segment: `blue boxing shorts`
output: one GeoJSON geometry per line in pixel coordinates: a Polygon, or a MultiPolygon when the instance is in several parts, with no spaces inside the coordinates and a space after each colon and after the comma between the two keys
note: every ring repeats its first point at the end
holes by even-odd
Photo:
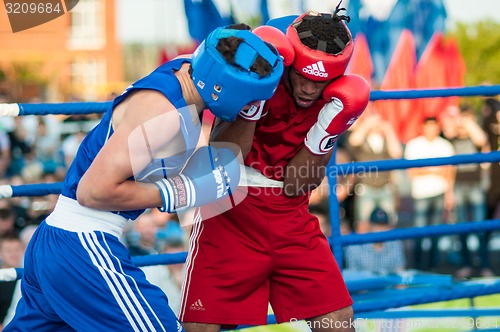
{"type": "Polygon", "coordinates": [[[161,289],[148,282],[143,271],[133,264],[128,251],[119,238],[126,222],[121,216],[107,212],[88,209],[81,206],[74,200],[61,196],[53,213],[39,226],[29,244],[25,256],[25,272],[21,283],[22,297],[18,305],[13,320],[5,327],[4,331],[106,331],[162,331],[177,332],[183,329],[168,304],[168,299],[161,289]]]}

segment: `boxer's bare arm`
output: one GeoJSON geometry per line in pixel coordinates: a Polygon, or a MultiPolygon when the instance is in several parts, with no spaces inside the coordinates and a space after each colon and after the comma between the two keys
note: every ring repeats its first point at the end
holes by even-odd
{"type": "Polygon", "coordinates": [[[290,196],[296,196],[305,194],[313,190],[320,185],[325,175],[327,165],[332,155],[333,150],[325,155],[315,155],[309,152],[304,146],[290,161],[287,166],[284,181],[285,195],[290,196]]]}
{"type": "Polygon", "coordinates": [[[114,133],[104,145],[80,181],[77,191],[77,198],[80,204],[97,209],[121,211],[156,207],[162,205],[162,200],[159,192],[154,184],[140,184],[130,179],[134,174],[134,169],[140,169],[151,160],[151,155],[161,150],[164,146],[177,136],[180,126],[177,112],[172,104],[161,93],[150,90],[144,90],[133,94],[127,102],[125,109],[120,109],[120,119],[114,122],[114,133]],[[143,131],[156,133],[155,138],[146,140],[150,135],[143,135],[143,131]],[[133,139],[135,134],[138,139],[133,139]]]}
{"type": "MultiPolygon", "coordinates": [[[[247,156],[251,149],[255,130],[256,122],[246,121],[239,117],[237,117],[235,121],[231,123],[222,121],[217,118],[211,134],[210,141],[219,142],[230,142],[235,144],[240,147],[243,159],[247,156]]],[[[240,151],[235,151],[233,152],[237,153],[240,151]]]]}

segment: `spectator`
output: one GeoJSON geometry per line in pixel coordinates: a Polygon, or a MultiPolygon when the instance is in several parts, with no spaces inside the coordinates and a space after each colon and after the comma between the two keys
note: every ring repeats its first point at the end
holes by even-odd
{"type": "MultiPolygon", "coordinates": [[[[361,245],[352,245],[347,247],[346,252],[346,259],[347,269],[357,271],[367,271],[381,274],[396,273],[405,269],[406,263],[404,253],[403,245],[401,241],[389,241],[378,243],[369,243],[361,245]]],[[[377,206],[371,213],[369,217],[369,232],[376,232],[387,231],[393,229],[390,223],[390,217],[384,210],[377,206]]]]}
{"type": "Polygon", "coordinates": [[[6,131],[5,132],[3,128],[1,129],[0,130],[0,178],[1,178],[5,177],[6,173],[11,161],[11,145],[10,141],[9,136],[6,131]]]}
{"type": "MultiPolygon", "coordinates": [[[[349,138],[349,142],[355,161],[366,161],[392,159],[398,159],[402,157],[403,151],[402,145],[399,140],[391,124],[383,119],[377,114],[369,113],[363,115],[360,120],[352,130],[349,138]]],[[[396,189],[391,179],[391,172],[366,172],[357,178],[356,194],[354,202],[355,220],[360,221],[367,220],[371,212],[376,206],[380,206],[389,214],[390,218],[394,223],[397,219],[396,206],[396,189]]]]}
{"type": "MultiPolygon", "coordinates": [[[[22,231],[19,234],[19,236],[25,248],[27,247],[30,240],[36,230],[38,226],[39,225],[29,225],[25,227],[24,227],[22,231]]],[[[22,265],[24,266],[24,262],[22,265]]]]}
{"type": "Polygon", "coordinates": [[[481,125],[483,129],[487,133],[491,132],[495,132],[495,127],[498,122],[496,118],[496,113],[500,108],[500,101],[494,98],[485,98],[482,105],[481,112],[481,125]]]}
{"type": "MultiPolygon", "coordinates": [[[[62,166],[63,162],[60,157],[59,149],[60,143],[60,134],[58,130],[49,130],[48,126],[46,121],[51,121],[43,118],[38,119],[37,135],[37,139],[35,143],[36,157],[37,159],[42,165],[44,173],[54,173],[62,166]]],[[[58,127],[56,126],[51,123],[53,127],[58,127]]]]}
{"type": "MultiPolygon", "coordinates": [[[[456,220],[460,222],[481,221],[485,219],[486,215],[486,209],[485,194],[481,182],[481,170],[479,164],[457,165],[457,170],[454,189],[456,220]]],[[[446,138],[450,140],[457,154],[467,154],[476,153],[482,150],[485,146],[487,142],[487,138],[486,134],[477,123],[473,110],[469,105],[464,105],[461,110],[456,107],[448,110],[448,115],[443,124],[443,132],[446,138]]],[[[468,278],[473,274],[471,253],[468,248],[467,242],[468,234],[460,234],[461,250],[461,268],[454,274],[460,278],[468,278]]],[[[490,267],[488,248],[485,233],[479,233],[481,276],[491,276],[492,274],[490,267]]]]}
{"type": "Polygon", "coordinates": [[[20,174],[24,167],[28,158],[29,160],[32,153],[32,147],[28,139],[28,134],[25,130],[22,124],[22,117],[18,117],[14,119],[14,127],[12,131],[8,133],[10,142],[11,152],[10,151],[11,158],[11,162],[8,169],[7,174],[9,176],[17,175],[20,174]]]}
{"type": "MultiPolygon", "coordinates": [[[[500,101],[493,98],[485,98],[482,109],[483,115],[483,128],[486,133],[488,142],[487,146],[484,150],[485,152],[492,151],[500,151],[500,101]]],[[[488,188],[486,194],[486,205],[487,203],[486,219],[500,219],[500,163],[494,162],[489,165],[488,188]]],[[[492,232],[485,232],[485,242],[488,243],[492,232]]],[[[487,272],[484,276],[488,276],[487,272]]]]}
{"type": "MultiPolygon", "coordinates": [[[[453,189],[455,174],[455,170],[453,166],[444,166],[413,168],[408,170],[408,174],[411,182],[411,194],[414,204],[414,225],[418,227],[440,224],[443,222],[443,209],[450,211],[453,207],[453,189]]],[[[425,118],[423,124],[423,131],[422,135],[410,140],[407,144],[404,155],[406,159],[421,159],[437,157],[446,157],[454,155],[453,145],[447,140],[440,137],[440,125],[435,117],[425,118]]],[[[431,245],[428,262],[424,264],[422,258],[422,239],[415,240],[414,257],[414,264],[416,269],[429,269],[435,266],[438,254],[437,250],[438,238],[434,236],[431,240],[431,245]]]]}
{"type": "Polygon", "coordinates": [[[322,204],[309,204],[309,212],[313,215],[317,217],[321,229],[323,233],[326,237],[331,237],[332,233],[332,232],[330,220],[328,209],[326,204],[326,206],[322,204]]]}
{"type": "MultiPolygon", "coordinates": [[[[484,100],[483,109],[483,114],[485,114],[483,121],[483,128],[487,135],[489,145],[488,150],[493,151],[499,151],[500,149],[500,101],[493,98],[488,98],[484,100]]],[[[491,163],[489,174],[489,188],[487,192],[487,219],[500,219],[500,163],[491,163]]]]}
{"type": "Polygon", "coordinates": [[[43,196],[41,197],[32,197],[30,206],[28,207],[27,214],[28,218],[27,225],[39,225],[53,210],[55,206],[55,202],[51,201],[49,196],[43,196]]]}
{"type": "Polygon", "coordinates": [[[20,230],[16,225],[15,221],[16,219],[13,207],[10,201],[5,199],[1,199],[0,202],[0,239],[4,237],[7,234],[15,232],[16,233],[20,230]]]}
{"type": "Polygon", "coordinates": [[[179,216],[175,213],[168,214],[159,212],[157,209],[151,212],[156,214],[156,222],[159,227],[157,234],[158,240],[162,242],[169,241],[172,239],[186,238],[187,241],[188,235],[185,230],[181,225],[179,220],[179,216]]]}
{"type": "Polygon", "coordinates": [[[43,174],[43,166],[41,163],[34,159],[25,159],[25,165],[22,170],[20,174],[25,184],[41,183],[44,172],[43,174]]]}
{"type": "Polygon", "coordinates": [[[62,155],[64,164],[66,168],[69,168],[75,157],[79,147],[86,135],[86,131],[80,130],[74,134],[68,136],[62,141],[61,150],[62,155]]]}
{"type": "MultiPolygon", "coordinates": [[[[347,232],[347,229],[352,229],[352,225],[354,221],[352,210],[352,198],[355,186],[355,175],[351,173],[347,174],[347,172],[335,172],[329,175],[332,176],[336,176],[336,180],[335,193],[339,203],[339,216],[341,220],[341,225],[347,232]]],[[[325,211],[329,216],[329,200],[330,188],[327,177],[325,176],[318,187],[310,193],[309,204],[314,211],[325,211]]],[[[345,148],[337,147],[335,156],[337,165],[348,163],[352,161],[350,154],[345,148]]],[[[328,226],[324,226],[328,234],[331,234],[331,231],[328,217],[328,226]]],[[[319,218],[321,227],[322,213],[318,212],[320,214],[319,218]]],[[[347,132],[342,135],[343,136],[349,132],[347,132]]]]}
{"type": "MultiPolygon", "coordinates": [[[[184,266],[181,262],[180,264],[159,265],[153,266],[147,266],[142,268],[146,275],[146,277],[152,284],[157,286],[162,289],[169,299],[169,305],[172,309],[174,313],[178,314],[180,311],[182,285],[183,281],[184,266]]],[[[175,253],[187,251],[186,243],[183,235],[175,237],[173,236],[168,238],[164,243],[160,252],[165,253],[175,253]]]]}
{"type": "MultiPolygon", "coordinates": [[[[14,316],[17,305],[22,295],[20,285],[22,280],[19,280],[16,284],[12,295],[12,299],[9,307],[7,311],[6,315],[3,320],[3,325],[6,326],[11,320],[14,316]]],[[[22,243],[24,253],[24,248],[26,248],[37,227],[36,225],[28,225],[20,232],[19,237],[22,243]]],[[[20,265],[22,268],[24,265],[24,261],[20,265]]],[[[1,320],[0,323],[1,326],[1,320]]]]}
{"type": "MultiPolygon", "coordinates": [[[[339,172],[336,177],[336,186],[335,191],[339,202],[340,214],[340,219],[346,222],[347,229],[353,229],[355,221],[353,209],[354,194],[356,187],[356,174],[344,172],[344,174],[339,172]]],[[[346,148],[338,148],[336,152],[336,164],[345,164],[353,161],[353,158],[346,148]]],[[[349,132],[347,132],[340,136],[343,136],[349,132]]]]}
{"type": "MultiPolygon", "coordinates": [[[[31,198],[29,197],[19,196],[21,197],[13,197],[8,199],[12,206],[13,212],[14,210],[16,229],[22,229],[29,223],[28,210],[31,203],[31,198]]],[[[16,175],[2,182],[4,184],[15,186],[26,184],[20,175],[16,175]]],[[[0,207],[2,204],[0,201],[0,207]]]]}
{"type": "MultiPolygon", "coordinates": [[[[22,259],[24,251],[24,246],[17,233],[12,233],[3,234],[0,238],[0,268],[16,268],[21,266],[22,259]]],[[[0,282],[0,324],[4,321],[12,301],[16,286],[17,281],[9,281],[7,282],[0,282]]]]}
{"type": "Polygon", "coordinates": [[[131,256],[135,256],[155,254],[159,253],[161,248],[161,244],[157,237],[159,228],[155,215],[149,210],[137,218],[134,223],[134,227],[126,233],[125,240],[126,238],[126,244],[129,250],[131,256]]]}

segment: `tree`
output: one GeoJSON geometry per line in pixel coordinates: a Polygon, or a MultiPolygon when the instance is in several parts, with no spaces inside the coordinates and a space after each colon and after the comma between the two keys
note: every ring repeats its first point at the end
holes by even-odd
{"type": "Polygon", "coordinates": [[[500,54],[500,49],[498,46],[500,43],[500,23],[489,21],[484,21],[473,24],[458,23],[455,28],[451,33],[457,38],[460,50],[466,64],[467,70],[465,81],[466,85],[496,84],[500,83],[500,54]]]}
{"type": "MultiPolygon", "coordinates": [[[[493,84],[500,84],[500,53],[498,46],[500,43],[500,23],[488,20],[470,24],[458,23],[450,33],[451,35],[455,36],[458,42],[460,50],[467,68],[464,80],[465,86],[471,86],[493,84]]],[[[482,104],[482,97],[477,97],[467,98],[463,101],[472,105],[475,109],[479,110],[482,104]]]]}

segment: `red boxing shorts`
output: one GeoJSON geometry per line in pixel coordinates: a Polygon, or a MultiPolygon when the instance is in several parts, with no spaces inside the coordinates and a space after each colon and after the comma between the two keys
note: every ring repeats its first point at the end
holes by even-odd
{"type": "Polygon", "coordinates": [[[278,188],[249,187],[248,195],[243,202],[221,215],[194,225],[192,230],[189,254],[186,264],[187,271],[183,292],[180,316],[182,322],[210,323],[225,326],[267,324],[268,302],[271,304],[278,323],[315,317],[352,305],[352,301],[326,238],[320,230],[318,219],[308,212],[307,196],[285,197],[278,188]]]}

